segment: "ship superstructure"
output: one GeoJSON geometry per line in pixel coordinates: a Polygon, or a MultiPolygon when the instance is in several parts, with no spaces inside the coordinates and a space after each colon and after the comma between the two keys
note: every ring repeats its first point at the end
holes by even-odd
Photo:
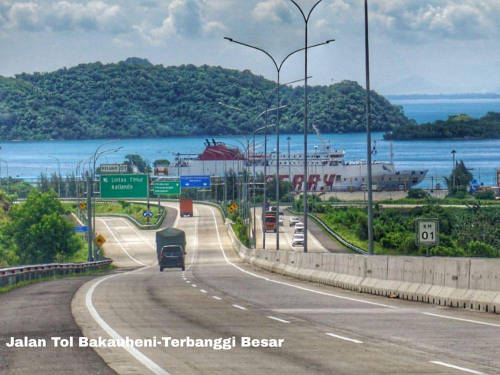
{"type": "MultiPolygon", "coordinates": [[[[276,172],[277,152],[272,152],[267,155],[261,154],[242,153],[238,148],[229,147],[222,142],[206,140],[205,149],[202,154],[196,156],[178,157],[169,169],[169,175],[200,175],[223,176],[233,172],[238,174],[246,170],[249,174],[253,174],[254,167],[257,176],[262,176],[264,172],[264,165],[267,164],[266,173],[267,180],[275,178],[276,172]]],[[[320,148],[315,146],[315,151],[308,154],[308,172],[307,185],[309,191],[352,191],[365,189],[367,182],[367,163],[363,161],[345,162],[345,150],[334,150],[328,145],[324,145],[320,148]]],[[[373,187],[377,190],[405,190],[419,183],[425,178],[427,170],[397,170],[392,162],[375,161],[372,165],[373,187]]],[[[302,190],[305,181],[303,171],[304,153],[280,153],[280,180],[290,181],[297,192],[302,190]]]]}

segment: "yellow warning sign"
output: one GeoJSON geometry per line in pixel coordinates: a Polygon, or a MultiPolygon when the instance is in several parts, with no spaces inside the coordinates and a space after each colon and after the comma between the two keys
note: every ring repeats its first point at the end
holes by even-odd
{"type": "Polygon", "coordinates": [[[94,238],[94,241],[97,246],[102,247],[102,246],[106,241],[106,240],[103,236],[99,234],[99,235],[94,238]]]}
{"type": "Polygon", "coordinates": [[[229,204],[228,211],[231,213],[235,212],[238,208],[238,204],[234,202],[233,203],[232,202],[230,206],[229,204]]]}
{"type": "Polygon", "coordinates": [[[83,210],[87,208],[87,204],[85,203],[80,203],[79,206],[79,208],[83,210]]]}

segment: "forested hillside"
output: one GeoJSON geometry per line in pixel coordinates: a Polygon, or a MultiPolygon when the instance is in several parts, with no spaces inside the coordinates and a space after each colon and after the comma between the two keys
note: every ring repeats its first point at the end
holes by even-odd
{"type": "MultiPolygon", "coordinates": [[[[243,72],[216,67],[187,65],[171,67],[153,65],[146,60],[131,58],[116,64],[91,63],[49,73],[21,74],[13,78],[0,77],[0,138],[6,140],[79,139],[89,138],[132,137],[159,137],[177,135],[213,135],[250,133],[252,126],[251,119],[265,108],[263,96],[273,92],[276,84],[248,71],[243,72]],[[219,105],[220,101],[245,110],[241,112],[219,105]]],[[[348,132],[364,130],[365,92],[356,82],[345,81],[334,85],[310,87],[310,109],[311,121],[323,132],[348,132]]],[[[303,116],[303,88],[282,87],[282,105],[288,105],[282,116],[282,131],[290,133],[302,132],[303,116]]],[[[413,123],[404,116],[400,107],[394,106],[381,96],[373,94],[373,130],[384,130],[413,123]]]]}
{"type": "Polygon", "coordinates": [[[500,138],[500,113],[490,112],[486,115],[477,119],[464,114],[451,116],[445,121],[439,120],[434,123],[428,123],[420,125],[413,124],[396,127],[391,131],[384,135],[384,139],[399,140],[438,139],[475,139],[500,138]]]}

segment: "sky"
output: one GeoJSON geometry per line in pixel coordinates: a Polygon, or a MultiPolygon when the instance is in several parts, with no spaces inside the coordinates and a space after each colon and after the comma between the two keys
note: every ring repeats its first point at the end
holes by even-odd
{"type": "MultiPolygon", "coordinates": [[[[145,58],[155,64],[170,65],[190,64],[199,65],[206,64],[241,70],[248,69],[271,80],[276,80],[276,71],[270,59],[262,53],[224,40],[224,36],[265,49],[279,61],[291,52],[304,46],[305,23],[296,6],[289,0],[101,0],[81,1],[59,0],[0,0],[0,75],[11,76],[23,72],[46,72],[83,63],[99,61],[106,63],[117,62],[131,56],[145,58]]],[[[372,87],[383,94],[500,92],[500,0],[369,0],[372,77],[372,87]]],[[[312,85],[325,85],[348,79],[364,83],[364,23],[363,0],[323,0],[312,12],[309,23],[309,43],[316,44],[332,38],[336,42],[309,51],[309,70],[312,85]]],[[[304,53],[298,53],[285,62],[282,71],[282,81],[290,81],[302,78],[304,74],[304,53]]],[[[307,12],[317,0],[295,0],[307,12]]]]}

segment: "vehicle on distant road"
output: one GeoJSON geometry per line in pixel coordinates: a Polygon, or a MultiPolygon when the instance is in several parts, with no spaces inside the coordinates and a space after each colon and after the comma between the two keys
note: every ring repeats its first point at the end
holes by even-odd
{"type": "Polygon", "coordinates": [[[294,233],[292,240],[301,239],[303,240],[304,238],[304,233],[296,233],[295,235],[294,233]]]}
{"type": "Polygon", "coordinates": [[[294,233],[295,234],[302,234],[304,233],[304,229],[303,227],[301,228],[295,228],[294,233]]]}
{"type": "Polygon", "coordinates": [[[180,199],[180,215],[181,217],[188,216],[192,217],[193,215],[193,203],[192,199],[188,198],[182,198],[184,199],[180,199]]]}
{"type": "Polygon", "coordinates": [[[265,213],[264,222],[264,231],[267,232],[276,232],[277,228],[276,217],[276,212],[269,211],[265,213]]]}
{"type": "Polygon", "coordinates": [[[293,235],[292,242],[292,247],[304,246],[304,234],[302,233],[297,233],[293,235]]]}
{"type": "Polygon", "coordinates": [[[156,232],[156,247],[158,262],[160,268],[160,272],[162,272],[164,268],[180,268],[185,271],[185,256],[186,252],[185,249],[186,245],[185,232],[175,228],[169,228],[156,232]]]}
{"type": "Polygon", "coordinates": [[[299,222],[295,224],[295,229],[304,229],[304,224],[301,222],[299,222]]]}
{"type": "Polygon", "coordinates": [[[295,226],[295,224],[299,223],[300,221],[300,219],[296,216],[292,216],[290,219],[290,227],[295,226]]]}

